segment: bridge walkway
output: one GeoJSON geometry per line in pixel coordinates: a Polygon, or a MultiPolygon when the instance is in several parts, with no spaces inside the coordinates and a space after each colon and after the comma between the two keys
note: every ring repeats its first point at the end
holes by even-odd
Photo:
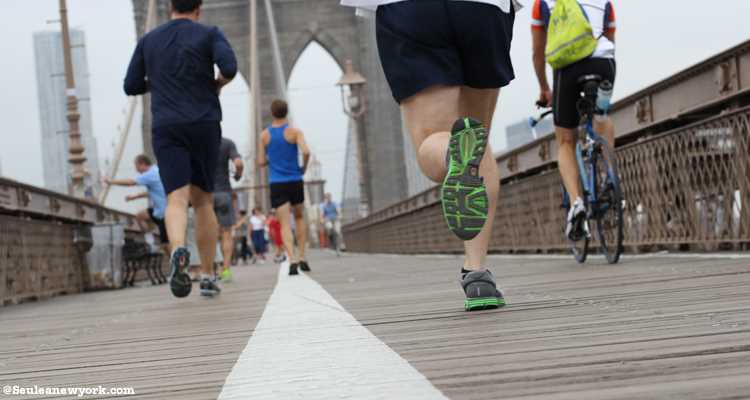
{"type": "Polygon", "coordinates": [[[274,264],[241,266],[218,298],[172,298],[166,285],[67,296],[4,308],[0,312],[0,385],[133,387],[139,399],[204,399],[225,398],[278,399],[439,399],[528,399],[737,399],[750,397],[750,259],[745,255],[658,255],[625,257],[621,264],[613,267],[596,257],[583,266],[564,256],[492,256],[490,261],[510,304],[501,310],[464,313],[458,281],[459,257],[450,256],[409,256],[346,254],[340,259],[327,252],[313,252],[310,257],[313,270],[310,276],[288,277],[274,264]]]}

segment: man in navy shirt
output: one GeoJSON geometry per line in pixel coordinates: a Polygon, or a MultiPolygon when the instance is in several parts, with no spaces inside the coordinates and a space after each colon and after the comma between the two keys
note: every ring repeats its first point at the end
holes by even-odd
{"type": "Polygon", "coordinates": [[[148,33],[138,42],[125,78],[124,89],[129,96],[151,92],[152,142],[160,169],[160,174],[167,196],[166,224],[172,250],[171,260],[170,287],[174,296],[183,297],[189,295],[192,285],[186,269],[190,264],[190,254],[185,245],[188,206],[193,205],[195,212],[196,236],[202,269],[200,286],[202,295],[213,296],[221,290],[211,278],[218,231],[217,219],[213,209],[214,178],[221,139],[221,108],[218,96],[221,89],[233,79],[237,71],[237,61],[231,46],[219,29],[198,23],[201,13],[202,0],[172,0],[171,20],[148,33]],[[213,75],[215,64],[219,70],[218,76],[213,75]]]}

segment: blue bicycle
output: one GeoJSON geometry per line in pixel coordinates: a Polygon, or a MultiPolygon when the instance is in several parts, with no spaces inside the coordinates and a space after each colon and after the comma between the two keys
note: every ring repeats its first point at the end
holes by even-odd
{"type": "MultiPolygon", "coordinates": [[[[577,106],[581,120],[579,139],[576,145],[576,155],[586,209],[586,223],[590,226],[594,223],[599,241],[599,248],[611,265],[618,262],[623,251],[623,197],[617,165],[617,160],[607,141],[596,132],[593,127],[594,116],[597,112],[597,97],[600,88],[611,84],[597,75],[586,75],[579,79],[579,84],[582,90],[577,106]]],[[[579,240],[569,240],[572,253],[579,263],[585,262],[588,254],[591,235],[587,234],[579,240]]],[[[567,192],[563,189],[563,201],[562,206],[567,216],[571,203],[567,192]]],[[[530,119],[531,127],[536,126],[541,120],[553,111],[544,111],[538,118],[530,119]]]]}

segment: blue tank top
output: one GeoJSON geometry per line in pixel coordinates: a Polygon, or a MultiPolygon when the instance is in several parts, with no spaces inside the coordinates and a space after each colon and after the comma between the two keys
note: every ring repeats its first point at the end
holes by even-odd
{"type": "Polygon", "coordinates": [[[299,165],[298,145],[287,142],[284,136],[284,132],[288,127],[288,123],[278,127],[269,126],[270,141],[266,149],[269,168],[269,183],[281,183],[302,181],[303,179],[301,167],[299,165]]]}

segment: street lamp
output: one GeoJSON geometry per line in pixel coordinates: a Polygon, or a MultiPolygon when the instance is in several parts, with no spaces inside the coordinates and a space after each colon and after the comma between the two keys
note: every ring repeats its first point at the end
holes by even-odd
{"type": "Polygon", "coordinates": [[[367,150],[364,119],[367,108],[366,99],[364,89],[367,81],[361,74],[355,71],[351,60],[345,61],[345,69],[344,74],[336,85],[340,87],[344,113],[352,119],[355,124],[357,138],[358,160],[360,195],[360,208],[362,216],[367,216],[370,212],[372,204],[372,194],[370,187],[369,164],[367,150]]]}

